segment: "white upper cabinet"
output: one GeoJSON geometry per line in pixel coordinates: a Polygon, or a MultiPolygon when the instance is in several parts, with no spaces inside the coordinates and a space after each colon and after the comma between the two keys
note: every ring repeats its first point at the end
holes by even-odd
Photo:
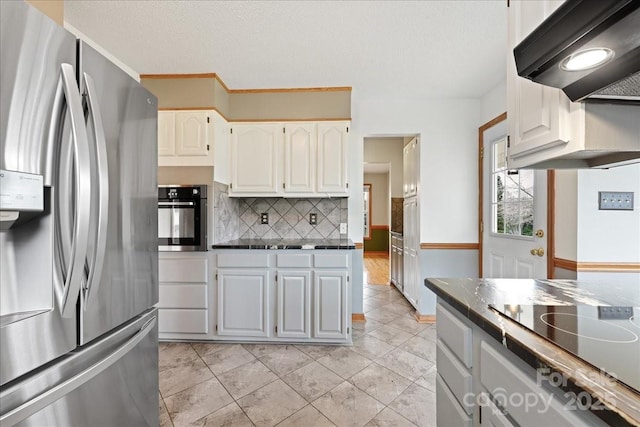
{"type": "Polygon", "coordinates": [[[275,124],[237,124],[232,127],[232,144],[231,148],[232,174],[230,190],[230,195],[246,195],[254,193],[275,195],[279,190],[278,168],[280,155],[280,148],[282,141],[282,126],[275,124]]]}
{"type": "Polygon", "coordinates": [[[338,122],[336,123],[322,123],[318,124],[318,175],[317,191],[322,193],[339,194],[346,194],[348,189],[347,177],[348,123],[344,122],[338,122]]]}
{"type": "Polygon", "coordinates": [[[222,120],[215,111],[159,111],[158,116],[158,166],[214,166],[213,145],[214,141],[213,122],[217,119],[222,120]]]}
{"type": "Polygon", "coordinates": [[[534,165],[556,156],[576,150],[581,142],[580,134],[574,130],[580,121],[584,121],[584,110],[582,104],[572,103],[560,89],[542,85],[518,76],[512,49],[519,43],[559,6],[563,1],[511,1],[509,8],[509,17],[507,51],[507,119],[509,131],[508,165],[513,169],[534,165]]]}
{"type": "Polygon", "coordinates": [[[175,112],[171,111],[158,111],[158,156],[171,156],[175,155],[175,112]]]}
{"type": "Polygon", "coordinates": [[[284,197],[307,197],[346,196],[348,188],[347,179],[348,122],[332,122],[312,123],[290,122],[288,123],[244,123],[232,125],[231,176],[230,196],[243,197],[270,195],[284,197]]]}
{"type": "Polygon", "coordinates": [[[417,195],[419,168],[419,154],[418,141],[416,137],[415,137],[406,144],[403,150],[403,193],[404,197],[409,197],[417,195]]]}
{"type": "Polygon", "coordinates": [[[316,125],[313,123],[290,123],[284,125],[284,178],[283,189],[285,193],[309,193],[315,191],[316,155],[316,144],[317,138],[316,125]]]}
{"type": "Polygon", "coordinates": [[[176,138],[175,145],[176,154],[183,156],[206,156],[209,150],[208,131],[208,123],[211,121],[206,112],[176,112],[175,115],[176,138]]]}

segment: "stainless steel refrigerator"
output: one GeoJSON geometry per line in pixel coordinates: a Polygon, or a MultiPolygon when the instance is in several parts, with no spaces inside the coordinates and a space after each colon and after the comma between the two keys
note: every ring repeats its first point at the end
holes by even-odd
{"type": "Polygon", "coordinates": [[[158,424],[158,365],[157,314],[158,288],[157,253],[157,100],[151,93],[100,54],[23,1],[0,1],[0,426],[141,426],[158,424]]]}

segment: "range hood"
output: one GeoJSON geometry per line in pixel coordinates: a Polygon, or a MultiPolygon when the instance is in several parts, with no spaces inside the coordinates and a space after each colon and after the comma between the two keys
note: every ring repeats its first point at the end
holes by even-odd
{"type": "Polygon", "coordinates": [[[519,75],[538,83],[562,89],[571,101],[579,101],[640,104],[640,0],[567,0],[514,49],[516,68],[519,75]],[[603,62],[599,65],[577,67],[571,66],[570,59],[579,59],[578,55],[585,52],[596,55],[601,54],[603,62]]]}

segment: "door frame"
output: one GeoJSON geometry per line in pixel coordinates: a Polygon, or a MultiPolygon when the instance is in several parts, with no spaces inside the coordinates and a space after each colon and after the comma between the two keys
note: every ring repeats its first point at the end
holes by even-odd
{"type": "MultiPolygon", "coordinates": [[[[478,271],[480,279],[483,275],[483,230],[484,226],[483,209],[483,200],[484,196],[483,188],[484,172],[483,168],[484,148],[484,132],[489,129],[507,119],[507,113],[504,112],[479,127],[478,132],[478,192],[479,196],[478,203],[478,271]]],[[[552,279],[554,271],[555,243],[554,235],[555,225],[555,170],[547,170],[547,231],[546,235],[547,239],[547,278],[552,279]]]]}

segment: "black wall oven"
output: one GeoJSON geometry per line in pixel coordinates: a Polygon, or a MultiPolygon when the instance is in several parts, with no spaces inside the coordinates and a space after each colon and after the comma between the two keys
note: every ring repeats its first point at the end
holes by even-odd
{"type": "Polygon", "coordinates": [[[201,185],[185,186],[172,185],[158,187],[158,227],[159,251],[207,251],[207,185],[201,185]]]}

